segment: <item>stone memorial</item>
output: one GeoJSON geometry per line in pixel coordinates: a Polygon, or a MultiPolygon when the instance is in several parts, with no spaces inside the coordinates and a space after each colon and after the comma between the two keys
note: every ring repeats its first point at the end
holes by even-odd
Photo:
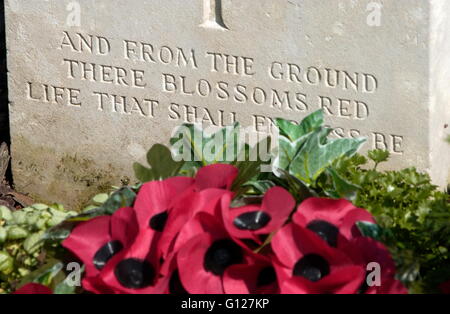
{"type": "Polygon", "coordinates": [[[388,169],[413,166],[429,172],[435,183],[443,186],[447,183],[450,160],[450,146],[444,142],[450,121],[450,0],[329,0],[145,0],[135,1],[113,0],[5,0],[6,15],[13,170],[16,188],[40,200],[51,200],[77,207],[98,191],[123,182],[133,182],[132,162],[145,159],[146,152],[155,142],[167,143],[174,128],[182,123],[193,122],[222,126],[238,121],[258,132],[272,133],[274,118],[281,117],[299,121],[313,111],[322,108],[335,137],[367,137],[366,150],[377,148],[390,150],[392,156],[388,169]]]}

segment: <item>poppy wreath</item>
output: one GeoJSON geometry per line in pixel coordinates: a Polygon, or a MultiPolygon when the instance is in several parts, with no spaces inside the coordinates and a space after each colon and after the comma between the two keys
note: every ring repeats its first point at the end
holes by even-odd
{"type": "MultiPolygon", "coordinates": [[[[281,186],[269,188],[256,203],[234,205],[233,200],[236,194],[230,189],[238,174],[238,169],[231,165],[223,164],[214,164],[200,168],[194,177],[175,177],[147,182],[140,188],[132,207],[121,207],[111,215],[100,216],[78,224],[62,244],[83,262],[86,270],[81,284],[85,290],[95,293],[202,294],[279,294],[328,293],[407,293],[406,289],[395,277],[395,265],[388,251],[382,243],[362,235],[356,223],[363,221],[374,224],[374,218],[366,210],[357,208],[347,200],[312,197],[297,204],[296,198],[281,186]],[[380,271],[374,280],[368,265],[377,265],[380,271]]],[[[40,287],[28,287],[32,290],[40,287]]]]}

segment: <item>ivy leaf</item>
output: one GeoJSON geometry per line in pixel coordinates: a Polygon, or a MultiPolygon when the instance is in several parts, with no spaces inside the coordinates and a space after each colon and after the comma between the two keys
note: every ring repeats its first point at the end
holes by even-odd
{"type": "Polygon", "coordinates": [[[354,201],[356,199],[358,191],[362,188],[346,180],[342,177],[332,168],[327,168],[326,173],[332,178],[334,189],[333,193],[334,191],[336,194],[336,198],[344,198],[350,201],[354,201]]]}
{"type": "Polygon", "coordinates": [[[198,168],[207,165],[203,158],[203,147],[204,137],[203,130],[196,125],[192,124],[182,124],[176,131],[174,136],[170,139],[171,148],[178,160],[183,160],[186,162],[192,162],[194,166],[198,168]]]}
{"type": "MultiPolygon", "coordinates": [[[[245,184],[258,176],[261,172],[261,167],[265,162],[262,157],[268,157],[261,155],[269,152],[263,150],[269,148],[270,148],[271,138],[267,137],[261,141],[253,147],[251,147],[247,144],[244,145],[236,161],[233,165],[238,168],[238,176],[234,181],[232,186],[232,190],[236,192],[236,196],[243,194],[250,187],[245,185],[245,184]]],[[[270,155],[269,158],[268,163],[270,160],[270,155]]]]}
{"type": "Polygon", "coordinates": [[[147,154],[147,162],[151,167],[150,169],[138,163],[134,163],[133,166],[135,174],[139,181],[143,182],[147,182],[153,180],[159,180],[168,178],[176,175],[179,171],[183,165],[183,161],[178,162],[173,160],[172,155],[170,149],[163,145],[159,144],[154,144],[147,154]]]}
{"type": "Polygon", "coordinates": [[[239,146],[239,137],[240,127],[238,122],[233,125],[227,126],[212,134],[207,134],[203,129],[196,125],[190,124],[184,124],[177,129],[175,136],[170,139],[173,151],[179,159],[192,162],[192,166],[197,168],[211,164],[219,163],[232,163],[236,161],[242,147],[239,146]]]}
{"type": "Polygon", "coordinates": [[[273,167],[275,174],[279,174],[278,169],[288,170],[290,165],[295,158],[300,149],[305,142],[312,133],[303,136],[297,139],[296,141],[292,142],[287,138],[283,136],[279,136],[278,147],[278,155],[274,162],[273,167]]]}
{"type": "Polygon", "coordinates": [[[379,226],[376,224],[370,222],[364,221],[359,221],[355,223],[357,224],[356,225],[363,236],[369,237],[374,239],[380,242],[383,234],[383,229],[379,226]]]}
{"type": "Polygon", "coordinates": [[[294,142],[303,136],[318,129],[323,125],[324,121],[324,116],[322,110],[317,110],[309,115],[301,121],[302,122],[298,125],[284,119],[278,118],[275,121],[275,123],[279,129],[280,135],[284,136],[292,142],[294,142]]]}
{"type": "Polygon", "coordinates": [[[317,179],[325,170],[329,166],[338,159],[344,156],[349,157],[356,153],[361,146],[366,140],[362,138],[356,139],[349,139],[347,138],[331,140],[327,142],[325,139],[329,132],[329,129],[322,128],[310,136],[297,155],[290,167],[290,173],[294,175],[303,181],[310,185],[314,185],[317,179]]]}

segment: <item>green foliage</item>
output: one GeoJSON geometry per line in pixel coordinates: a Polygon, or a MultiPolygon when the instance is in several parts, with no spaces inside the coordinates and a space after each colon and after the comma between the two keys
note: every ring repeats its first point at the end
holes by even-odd
{"type": "Polygon", "coordinates": [[[136,197],[140,185],[133,187],[122,187],[109,194],[104,193],[94,196],[92,200],[93,204],[86,207],[82,213],[78,213],[62,221],[46,231],[43,237],[45,240],[54,241],[61,241],[68,237],[73,227],[80,222],[89,220],[98,216],[111,215],[120,208],[133,206],[134,201],[136,197]]]}
{"type": "Polygon", "coordinates": [[[245,153],[245,146],[239,146],[239,137],[240,127],[238,123],[222,128],[215,133],[208,134],[198,126],[193,124],[182,124],[175,133],[175,136],[170,139],[170,143],[177,159],[185,161],[185,165],[189,168],[197,168],[208,165],[218,163],[235,163],[239,154],[245,153]]]}
{"type": "Polygon", "coordinates": [[[382,172],[375,170],[378,164],[388,159],[388,153],[377,150],[368,152],[369,157],[375,164],[374,168],[366,170],[368,161],[361,156],[357,155],[350,158],[344,158],[335,163],[335,169],[345,179],[360,187],[354,202],[357,206],[368,209],[376,218],[378,224],[383,230],[383,242],[387,244],[397,263],[399,276],[410,288],[411,292],[434,292],[439,283],[450,279],[450,199],[449,194],[440,191],[432,184],[428,175],[419,172],[413,168],[404,169],[399,171],[388,171],[382,172]]]}
{"type": "Polygon", "coordinates": [[[390,155],[389,151],[379,149],[375,149],[368,152],[368,156],[371,160],[375,162],[374,170],[375,169],[376,169],[378,165],[379,164],[388,160],[390,156],[390,155]]]}
{"type": "Polygon", "coordinates": [[[184,162],[177,162],[173,160],[172,155],[169,149],[163,145],[157,144],[151,148],[147,154],[147,161],[151,168],[146,167],[137,162],[132,165],[134,169],[136,178],[142,183],[154,180],[158,180],[165,179],[169,177],[176,176],[179,172],[184,162]]]}
{"type": "Polygon", "coordinates": [[[22,279],[37,269],[43,262],[43,257],[48,254],[44,236],[46,231],[73,216],[77,215],[77,212],[67,211],[59,204],[48,206],[44,204],[35,204],[20,210],[12,211],[4,206],[0,206],[0,292],[8,292],[15,288],[22,279]]]}
{"type": "MultiPolygon", "coordinates": [[[[332,130],[323,126],[323,113],[321,110],[313,113],[302,121],[299,125],[294,124],[281,119],[277,119],[277,125],[280,129],[279,150],[274,171],[276,173],[281,169],[296,177],[309,187],[316,188],[319,177],[337,160],[342,157],[354,155],[365,141],[363,138],[355,139],[328,139],[328,136],[332,130]]],[[[339,177],[331,175],[333,181],[339,177]]]]}

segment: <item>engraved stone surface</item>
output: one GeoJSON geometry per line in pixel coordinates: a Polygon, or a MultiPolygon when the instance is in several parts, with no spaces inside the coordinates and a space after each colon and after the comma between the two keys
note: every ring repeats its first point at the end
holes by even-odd
{"type": "Polygon", "coordinates": [[[329,125],[335,127],[334,136],[364,136],[369,139],[364,149],[383,148],[393,153],[389,169],[412,166],[429,171],[435,183],[444,186],[448,177],[449,147],[444,141],[450,120],[450,0],[323,1],[311,0],[146,0],[135,1],[115,0],[6,0],[6,12],[13,169],[16,187],[40,199],[58,201],[71,206],[78,206],[96,191],[125,180],[132,180],[132,162],[143,159],[148,148],[155,142],[166,143],[174,127],[184,122],[200,122],[220,126],[239,121],[259,132],[271,132],[275,116],[299,121],[311,112],[323,107],[329,125]]]}

